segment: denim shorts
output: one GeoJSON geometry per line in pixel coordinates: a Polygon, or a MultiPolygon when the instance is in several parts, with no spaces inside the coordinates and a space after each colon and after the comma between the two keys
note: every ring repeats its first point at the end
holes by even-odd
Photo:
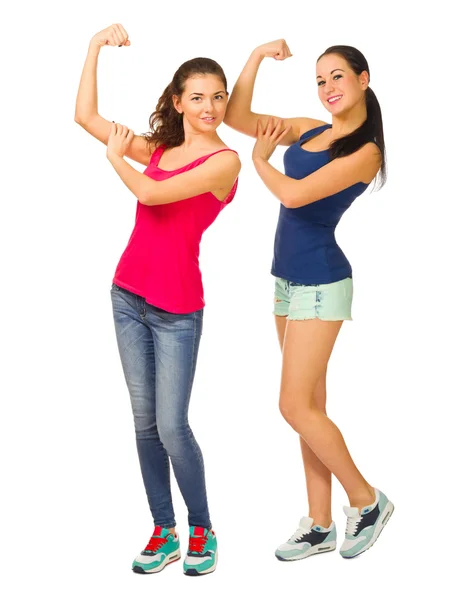
{"type": "Polygon", "coordinates": [[[275,316],[285,316],[290,320],[303,320],[317,318],[321,320],[330,321],[352,320],[351,311],[353,292],[353,282],[351,277],[332,283],[311,285],[298,284],[276,277],[275,282],[274,312],[275,316]]]}

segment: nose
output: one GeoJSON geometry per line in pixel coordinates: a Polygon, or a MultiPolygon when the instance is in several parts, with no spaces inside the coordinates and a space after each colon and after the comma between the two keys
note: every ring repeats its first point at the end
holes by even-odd
{"type": "Polygon", "coordinates": [[[326,95],[330,95],[334,90],[334,84],[332,79],[330,79],[326,81],[324,86],[324,91],[326,95]]]}
{"type": "Polygon", "coordinates": [[[213,103],[211,98],[206,98],[204,104],[204,111],[207,113],[211,113],[213,110],[213,103]]]}

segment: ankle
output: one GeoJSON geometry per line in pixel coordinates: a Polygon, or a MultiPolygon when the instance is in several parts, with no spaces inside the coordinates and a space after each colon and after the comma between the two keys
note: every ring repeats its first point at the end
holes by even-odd
{"type": "Polygon", "coordinates": [[[332,523],[332,519],[330,514],[322,514],[315,511],[315,514],[309,513],[309,517],[313,518],[314,523],[314,526],[319,526],[325,528],[323,529],[328,529],[332,523]]]}
{"type": "Polygon", "coordinates": [[[350,506],[355,507],[361,510],[365,507],[373,504],[376,500],[376,496],[374,488],[367,483],[366,486],[359,490],[348,496],[350,506]]]}

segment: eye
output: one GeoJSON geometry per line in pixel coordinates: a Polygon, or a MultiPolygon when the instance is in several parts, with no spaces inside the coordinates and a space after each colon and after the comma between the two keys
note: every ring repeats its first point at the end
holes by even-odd
{"type": "Polygon", "coordinates": [[[194,97],[190,100],[194,101],[195,100],[199,100],[202,98],[199,96],[195,97],[194,97]]]}
{"type": "Polygon", "coordinates": [[[221,95],[217,95],[216,94],[215,99],[218,99],[223,100],[224,98],[224,96],[220,94],[221,95]]]}
{"type": "Polygon", "coordinates": [[[333,79],[337,79],[342,78],[342,75],[340,74],[336,74],[338,75],[335,75],[333,79]]]}
{"type": "Polygon", "coordinates": [[[318,86],[320,86],[324,84],[325,83],[323,80],[318,82],[318,86]]]}

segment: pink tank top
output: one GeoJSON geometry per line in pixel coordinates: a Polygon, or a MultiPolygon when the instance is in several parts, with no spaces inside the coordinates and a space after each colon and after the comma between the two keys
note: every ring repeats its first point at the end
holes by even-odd
{"type": "MultiPolygon", "coordinates": [[[[184,200],[168,204],[148,206],[137,202],[135,225],[127,246],[118,264],[113,281],[116,285],[145,298],[148,303],[167,311],[180,314],[193,312],[202,309],[205,304],[201,272],[199,266],[199,247],[203,232],[211,225],[224,207],[232,201],[236,192],[237,179],[227,197],[221,202],[210,191],[184,200]]],[[[158,165],[166,146],[161,146],[154,151],[144,173],[158,182],[197,167],[218,152],[233,150],[223,149],[202,157],[176,170],[168,171],[161,169],[158,165]]]]}

